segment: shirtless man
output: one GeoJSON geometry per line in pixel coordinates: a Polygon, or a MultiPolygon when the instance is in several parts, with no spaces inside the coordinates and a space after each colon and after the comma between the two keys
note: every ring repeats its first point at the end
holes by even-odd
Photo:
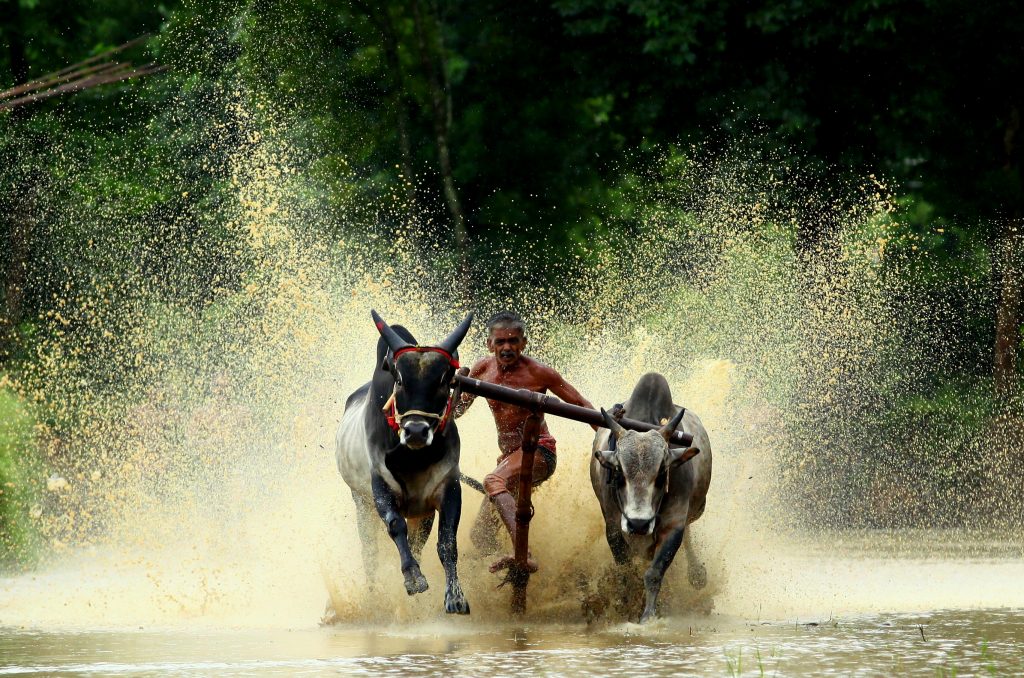
{"type": "MultiPolygon", "coordinates": [[[[544,393],[549,391],[565,402],[593,409],[592,404],[587,400],[553,368],[523,354],[527,342],[524,323],[517,315],[506,311],[496,314],[487,322],[488,336],[486,344],[490,355],[477,361],[469,374],[474,378],[512,388],[544,393]]],[[[484,480],[484,490],[514,541],[516,526],[516,500],[512,493],[517,490],[523,459],[522,445],[523,427],[531,411],[520,407],[492,400],[487,400],[497,427],[500,455],[497,466],[484,480]]],[[[546,422],[543,422],[533,465],[533,485],[539,485],[553,474],[556,464],[556,442],[549,432],[546,422]]],[[[493,551],[497,546],[494,521],[486,499],[473,528],[472,537],[475,545],[485,551],[493,551]]],[[[469,408],[476,396],[464,393],[453,414],[458,418],[469,408]]],[[[493,573],[512,563],[512,556],[507,556],[495,562],[490,568],[493,573]]],[[[530,557],[528,564],[531,571],[536,571],[538,564],[530,557]]]]}

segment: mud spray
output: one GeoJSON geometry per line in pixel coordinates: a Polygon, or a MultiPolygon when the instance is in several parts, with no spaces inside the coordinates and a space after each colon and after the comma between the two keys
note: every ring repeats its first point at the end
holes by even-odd
{"type": "MultiPolygon", "coordinates": [[[[267,111],[245,98],[230,98],[217,124],[229,121],[236,145],[225,156],[226,201],[207,205],[183,192],[181,203],[196,211],[217,211],[228,231],[222,240],[192,243],[158,280],[150,271],[161,242],[134,237],[115,268],[55,302],[39,350],[39,368],[16,386],[50,415],[40,434],[48,459],[31,512],[46,540],[44,562],[30,573],[0,581],[0,624],[49,627],[215,626],[299,627],[316,625],[329,597],[341,623],[389,624],[437,620],[440,614],[443,576],[430,540],[422,558],[431,591],[411,599],[404,594],[397,560],[382,528],[378,594],[367,596],[350,496],[335,468],[333,438],[347,395],[372,375],[376,335],[368,309],[409,328],[424,344],[439,339],[472,307],[481,318],[506,306],[527,318],[532,353],[554,365],[596,405],[622,401],[640,375],[652,369],[667,375],[676,400],[701,415],[714,445],[714,475],[705,516],[693,527],[711,579],[706,590],[691,591],[682,566],[671,569],[662,598],[669,615],[712,611],[744,618],[822,617],[871,610],[1024,604],[1024,576],[931,558],[933,545],[914,541],[910,560],[861,560],[827,555],[835,537],[802,538],[790,527],[843,522],[871,525],[866,516],[899,514],[900,506],[925,500],[880,459],[887,452],[861,417],[877,394],[903,387],[923,362],[913,318],[897,317],[898,281],[887,258],[902,236],[885,188],[869,178],[846,203],[812,206],[834,226],[815,244],[798,247],[797,212],[784,176],[749,160],[675,158],[640,182],[642,213],[624,232],[567,263],[558,286],[530,284],[496,293],[471,288],[431,262],[444,257],[444,238],[422,239],[427,227],[403,206],[384,209],[333,195],[329,215],[310,184],[309,166],[267,111]],[[371,222],[343,237],[320,237],[315,224],[325,218],[371,222]]],[[[582,621],[581,600],[606,595],[605,622],[620,623],[639,610],[639,599],[618,610],[608,583],[611,560],[587,474],[591,430],[553,417],[549,423],[559,442],[559,471],[537,494],[532,547],[543,568],[530,584],[529,618],[538,621],[582,621]]],[[[481,498],[464,488],[460,567],[475,621],[508,619],[508,597],[467,538],[481,498]]],[[[459,421],[465,473],[480,478],[492,467],[498,450],[487,408],[478,405],[459,421]]],[[[527,280],[535,265],[531,250],[496,252],[503,276],[527,280]]],[[[462,346],[464,364],[484,353],[480,321],[462,346]]],[[[131,216],[106,214],[108,233],[135,233],[131,216]]],[[[54,228],[77,228],[80,212],[65,208],[54,228]]]]}

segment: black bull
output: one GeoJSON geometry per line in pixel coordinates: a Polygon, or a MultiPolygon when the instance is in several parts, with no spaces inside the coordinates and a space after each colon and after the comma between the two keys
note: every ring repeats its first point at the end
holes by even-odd
{"type": "Polygon", "coordinates": [[[472,313],[436,347],[418,347],[413,336],[401,326],[387,326],[374,310],[372,315],[380,334],[373,379],[350,395],[336,437],[336,454],[339,471],[353,494],[366,578],[373,578],[377,569],[373,510],[380,516],[398,550],[407,593],[411,595],[428,590],[428,584],[417,561],[432,527],[435,513],[439,513],[437,551],[446,575],[445,612],[466,614],[470,611],[458,577],[456,536],[461,514],[461,489],[459,483],[460,437],[451,415],[451,387],[457,366],[457,350],[471,323],[472,313]]]}

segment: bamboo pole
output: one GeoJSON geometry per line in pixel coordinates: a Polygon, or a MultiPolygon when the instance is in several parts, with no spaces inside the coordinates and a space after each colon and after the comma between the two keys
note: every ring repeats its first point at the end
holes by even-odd
{"type": "Polygon", "coordinates": [[[10,109],[25,104],[44,100],[64,93],[78,91],[94,87],[161,72],[167,70],[167,66],[159,66],[151,64],[131,70],[115,69],[90,76],[46,90],[0,103],[0,110],[10,109]]]}
{"type": "Polygon", "coordinates": [[[90,68],[92,63],[141,43],[151,37],[147,34],[132,40],[54,72],[46,74],[26,83],[11,88],[0,93],[0,99],[16,96],[45,87],[98,70],[102,70],[119,65],[115,62],[90,68]]]}
{"type": "Polygon", "coordinates": [[[0,93],[0,99],[8,99],[21,96],[38,90],[45,90],[55,85],[82,78],[91,75],[108,74],[114,71],[119,71],[131,67],[131,63],[107,62],[78,69],[59,76],[51,77],[46,77],[23,84],[0,93]]]}

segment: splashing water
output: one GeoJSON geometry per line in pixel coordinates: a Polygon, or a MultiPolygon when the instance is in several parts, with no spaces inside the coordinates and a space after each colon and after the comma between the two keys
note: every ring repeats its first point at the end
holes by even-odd
{"type": "MultiPolygon", "coordinates": [[[[978,532],[947,533],[939,544],[930,533],[842,533],[865,543],[864,559],[829,556],[830,537],[807,537],[787,529],[798,524],[873,524],[870,515],[895,515],[919,499],[879,456],[888,450],[866,414],[885,391],[902,389],[925,358],[913,342],[916,325],[898,317],[899,282],[886,265],[887,252],[902,238],[884,188],[871,180],[849,206],[814,206],[839,225],[825,240],[796,247],[796,207],[788,208],[783,179],[733,159],[713,164],[674,160],[673,169],[689,188],[649,177],[639,197],[643,212],[622,238],[596,244],[585,258],[566,263],[558,284],[476,290],[432,262],[445,257],[444,244],[423,237],[415,220],[392,227],[405,205],[376,209],[349,198],[330,213],[377,226],[339,239],[310,226],[323,208],[300,157],[273,116],[233,100],[224,116],[245,133],[225,161],[228,200],[216,206],[229,232],[223,239],[192,243],[179,261],[162,262],[168,277],[154,276],[146,243],[107,278],[94,278],[54,304],[36,368],[16,386],[49,413],[44,439],[51,467],[33,511],[45,540],[45,562],[36,572],[0,580],[0,624],[48,627],[220,626],[289,627],[314,625],[329,596],[342,622],[423,623],[438,617],[441,573],[429,543],[422,560],[432,590],[411,600],[404,595],[397,560],[381,529],[380,598],[366,596],[351,501],[334,465],[333,437],[347,395],[372,375],[376,337],[368,310],[376,307],[389,322],[405,324],[424,343],[441,338],[468,307],[485,313],[508,306],[527,318],[531,352],[554,365],[595,404],[620,403],[640,375],[652,369],[668,376],[676,400],[701,415],[714,445],[715,469],[707,512],[693,528],[711,575],[705,591],[691,591],[679,566],[671,570],[663,597],[671,614],[706,611],[750,619],[969,606],[1024,605],[1024,574],[1018,560],[950,560],[990,538],[978,532]]],[[[612,562],[587,474],[591,431],[575,422],[551,420],[561,456],[558,473],[537,492],[532,546],[544,569],[530,584],[529,616],[540,621],[581,621],[581,600],[605,586],[612,562]]],[[[460,564],[474,619],[507,620],[507,597],[467,539],[480,497],[465,489],[460,564]]],[[[487,409],[479,405],[459,421],[465,473],[480,478],[491,468],[498,449],[487,409]]],[[[535,280],[530,250],[492,253],[503,278],[535,280]]],[[[461,348],[464,364],[484,352],[479,322],[461,348]]],[[[939,487],[929,501],[941,504],[956,487],[939,487]]],[[[114,214],[113,228],[135,229],[128,216],[114,214]]],[[[624,622],[628,614],[609,612],[610,623],[624,622]]]]}

